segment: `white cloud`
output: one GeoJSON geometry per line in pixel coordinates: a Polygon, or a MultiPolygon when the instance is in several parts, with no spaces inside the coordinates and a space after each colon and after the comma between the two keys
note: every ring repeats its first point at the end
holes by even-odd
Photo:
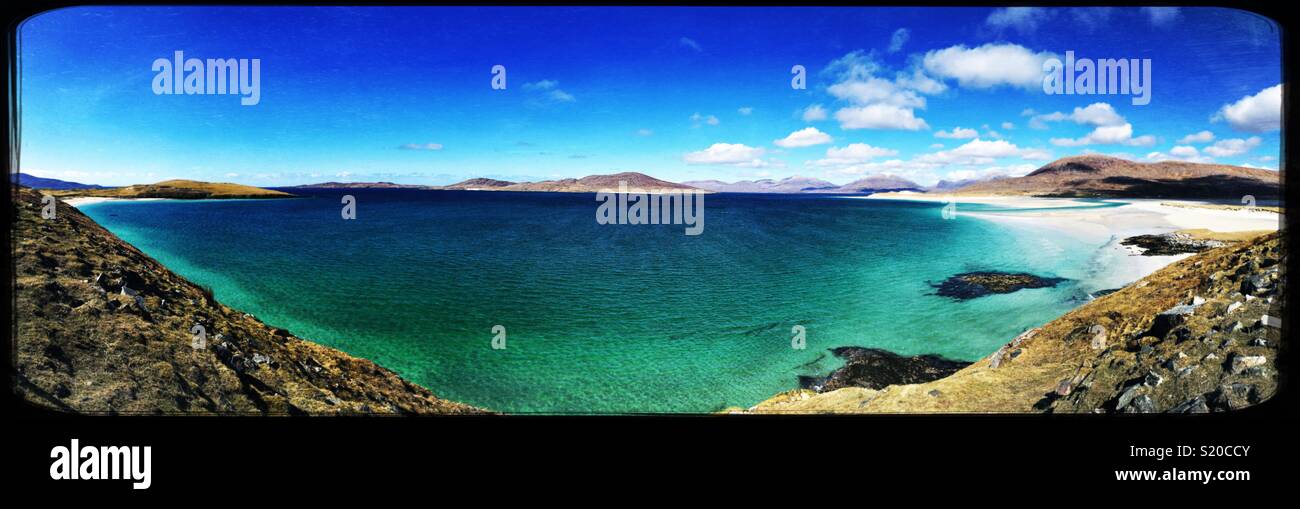
{"type": "Polygon", "coordinates": [[[793,132],[784,138],[773,141],[776,146],[784,148],[794,148],[811,146],[830,143],[832,142],[832,137],[814,127],[809,127],[793,132]]]}
{"type": "Polygon", "coordinates": [[[953,149],[926,154],[915,158],[916,161],[940,164],[991,164],[998,158],[1017,157],[1032,160],[1043,160],[1051,158],[1051,154],[1044,150],[1021,148],[1005,140],[986,141],[978,138],[953,149]]]}
{"type": "Polygon", "coordinates": [[[683,156],[683,162],[692,165],[723,165],[747,167],[768,167],[771,163],[761,158],[766,154],[766,150],[760,147],[752,147],[742,144],[716,143],[703,150],[688,153],[683,156]]]}
{"type": "Polygon", "coordinates": [[[1147,15],[1152,25],[1163,28],[1170,26],[1180,19],[1180,9],[1176,7],[1144,7],[1142,9],[1147,15]]]}
{"type": "Polygon", "coordinates": [[[1077,123],[1098,126],[1116,126],[1124,123],[1124,118],[1117,113],[1109,103],[1094,103],[1082,108],[1076,107],[1070,117],[1073,120],[1077,123]]]}
{"type": "Polygon", "coordinates": [[[1147,160],[1155,162],[1166,161],[1180,161],[1202,163],[1209,163],[1214,162],[1212,158],[1202,155],[1195,147],[1184,145],[1180,145],[1172,148],[1167,154],[1159,151],[1148,153],[1145,157],[1147,160]]]}
{"type": "Polygon", "coordinates": [[[720,124],[720,120],[714,115],[702,115],[696,111],[690,118],[695,128],[703,124],[715,126],[720,124]]]}
{"type": "Polygon", "coordinates": [[[1001,128],[1005,130],[1014,130],[1015,128],[1015,124],[1011,122],[1007,121],[1005,121],[1001,123],[1001,128]]]}
{"type": "Polygon", "coordinates": [[[737,110],[739,114],[746,116],[748,116],[752,114],[754,109],[753,107],[742,107],[737,110]]]}
{"type": "Polygon", "coordinates": [[[650,129],[641,128],[635,133],[639,136],[646,137],[654,135],[654,131],[650,129]]]}
{"type": "Polygon", "coordinates": [[[1229,157],[1243,154],[1259,146],[1262,140],[1258,137],[1251,137],[1247,139],[1227,139],[1221,140],[1203,149],[1206,154],[1217,157],[1229,157]]]}
{"type": "Polygon", "coordinates": [[[1178,143],[1185,145],[1196,143],[1207,143],[1215,139],[1215,137],[1213,133],[1207,130],[1203,130],[1199,132],[1187,135],[1180,139],[1178,143]]]}
{"type": "Polygon", "coordinates": [[[1035,7],[1010,7],[994,10],[986,19],[986,25],[998,31],[1013,29],[1023,35],[1033,33],[1051,17],[1051,12],[1047,9],[1035,7]]]}
{"type": "Polygon", "coordinates": [[[399,146],[400,149],[407,150],[441,151],[444,148],[442,144],[436,143],[425,143],[421,144],[413,143],[410,143],[399,146]]]}
{"type": "Polygon", "coordinates": [[[827,111],[819,104],[808,106],[802,113],[802,119],[806,122],[810,122],[826,120],[828,117],[827,111]]]}
{"type": "Polygon", "coordinates": [[[939,130],[933,135],[938,138],[955,139],[969,139],[978,137],[978,132],[974,129],[959,127],[955,127],[950,131],[939,130]]]}
{"type": "Polygon", "coordinates": [[[681,37],[679,40],[679,45],[683,47],[689,48],[697,52],[701,52],[702,48],[697,41],[687,37],[681,37]]]}
{"type": "Polygon", "coordinates": [[[837,166],[864,162],[878,157],[897,156],[898,150],[872,146],[864,143],[854,143],[842,148],[836,147],[829,147],[826,152],[826,158],[818,160],[814,163],[819,166],[837,166]]]}
{"type": "MultiPolygon", "coordinates": [[[[1053,113],[1033,115],[1029,123],[1030,127],[1036,129],[1048,129],[1047,122],[1056,122],[1070,120],[1078,124],[1096,126],[1118,126],[1126,123],[1124,117],[1120,115],[1107,103],[1092,103],[1085,107],[1076,107],[1070,115],[1058,111],[1053,113]]],[[[1032,109],[1025,111],[1032,113],[1032,109]]]]}
{"type": "Polygon", "coordinates": [[[560,102],[572,102],[576,100],[574,96],[562,90],[557,89],[549,92],[549,97],[553,100],[560,102]]]}
{"type": "MultiPolygon", "coordinates": [[[[563,103],[574,102],[576,99],[573,95],[558,88],[558,81],[546,79],[541,81],[526,83],[522,86],[524,90],[537,93],[543,100],[558,103],[563,103]]],[[[535,100],[535,103],[545,102],[535,100]]]]}
{"type": "Polygon", "coordinates": [[[928,125],[923,119],[915,117],[913,109],[882,103],[865,106],[844,108],[837,111],[834,116],[840,123],[841,129],[887,129],[914,130],[928,129],[928,125]]]}
{"type": "Polygon", "coordinates": [[[925,108],[925,99],[916,92],[902,87],[895,82],[879,78],[872,77],[861,80],[849,81],[837,83],[829,87],[827,91],[836,98],[860,105],[879,103],[889,104],[909,108],[925,108]]]}
{"type": "Polygon", "coordinates": [[[892,35],[887,51],[890,53],[895,53],[901,50],[903,46],[907,43],[910,37],[910,31],[906,28],[898,28],[892,35]]]}
{"type": "Polygon", "coordinates": [[[1008,43],[998,44],[992,43],[973,48],[959,45],[940,50],[933,50],[926,53],[922,60],[925,70],[938,77],[957,80],[960,86],[979,89],[990,88],[1004,85],[1032,89],[1041,87],[1043,76],[1042,64],[1045,60],[1056,57],[1050,52],[1036,53],[1022,46],[1008,43]]]}
{"type": "Polygon", "coordinates": [[[558,84],[558,82],[553,80],[541,80],[541,81],[526,83],[522,86],[526,90],[550,90],[555,88],[558,84]]]}
{"type": "Polygon", "coordinates": [[[1226,120],[1233,128],[1242,131],[1259,133],[1279,130],[1281,126],[1281,84],[1265,89],[1252,96],[1246,96],[1234,103],[1225,105],[1213,116],[1212,121],[1226,120]]]}
{"type": "Polygon", "coordinates": [[[834,114],[842,129],[891,129],[916,130],[929,128],[924,120],[916,116],[915,109],[925,109],[926,101],[922,94],[931,94],[943,91],[947,86],[928,76],[918,67],[914,67],[907,72],[897,72],[892,80],[875,75],[886,69],[871,56],[858,49],[830,63],[822,72],[836,76],[838,81],[827,88],[827,93],[851,105],[840,109],[834,114]]]}
{"type": "Polygon", "coordinates": [[[1154,145],[1156,141],[1154,136],[1148,135],[1133,137],[1132,125],[1128,123],[1118,125],[1101,125],[1085,136],[1077,139],[1063,138],[1054,138],[1050,140],[1053,145],[1071,147],[1096,144],[1109,145],[1117,144],[1133,146],[1149,146],[1154,145]]]}

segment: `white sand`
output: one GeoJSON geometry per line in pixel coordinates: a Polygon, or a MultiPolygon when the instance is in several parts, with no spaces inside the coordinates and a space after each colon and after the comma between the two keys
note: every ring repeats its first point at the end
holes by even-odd
{"type": "Polygon", "coordinates": [[[126,198],[104,197],[71,197],[60,199],[68,205],[75,207],[96,203],[111,201],[154,201],[163,199],[161,198],[126,198]]]}
{"type": "Polygon", "coordinates": [[[961,205],[966,202],[1020,209],[1045,209],[1080,206],[1085,207],[1096,204],[1071,199],[993,196],[949,196],[938,194],[900,193],[870,194],[866,199],[892,199],[947,203],[954,200],[958,216],[976,217],[1023,229],[1040,229],[1058,234],[1065,234],[1091,244],[1101,246],[1096,254],[1098,264],[1104,268],[1092,285],[1098,289],[1119,287],[1146,276],[1173,262],[1192,255],[1156,256],[1141,256],[1139,249],[1119,244],[1124,239],[1135,235],[1166,233],[1179,230],[1204,228],[1215,232],[1271,230],[1275,231],[1281,228],[1282,215],[1264,210],[1232,210],[1194,207],[1202,202],[1179,200],[1151,200],[1109,199],[1104,202],[1124,204],[1116,207],[1023,211],[1003,213],[993,211],[963,212],[961,205]],[[1171,206],[1166,204],[1182,204],[1188,206],[1171,206]]]}

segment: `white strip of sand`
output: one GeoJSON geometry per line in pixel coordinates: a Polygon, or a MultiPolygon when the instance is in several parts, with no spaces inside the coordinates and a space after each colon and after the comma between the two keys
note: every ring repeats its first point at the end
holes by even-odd
{"type": "Polygon", "coordinates": [[[1120,244],[1124,239],[1137,235],[1166,233],[1188,229],[1204,229],[1219,233],[1253,231],[1276,231],[1282,227],[1282,214],[1260,209],[1240,210],[1206,207],[1209,203],[1184,200],[1107,199],[1102,202],[1119,206],[1102,206],[1096,201],[1085,201],[1063,198],[1046,198],[1011,196],[962,196],[914,193],[883,193],[868,196],[864,199],[905,200],[956,204],[955,211],[959,216],[968,216],[993,221],[1018,228],[1037,229],[1071,236],[1100,247],[1095,259],[1101,269],[1092,284],[1099,289],[1120,287],[1145,276],[1191,254],[1164,256],[1143,256],[1138,249],[1120,244]],[[982,204],[1012,209],[1004,212],[984,210],[976,212],[962,211],[962,204],[982,204]]]}
{"type": "Polygon", "coordinates": [[[79,207],[90,204],[111,201],[151,201],[162,200],[162,198],[126,198],[104,197],[70,197],[61,199],[65,204],[75,207],[79,207]]]}

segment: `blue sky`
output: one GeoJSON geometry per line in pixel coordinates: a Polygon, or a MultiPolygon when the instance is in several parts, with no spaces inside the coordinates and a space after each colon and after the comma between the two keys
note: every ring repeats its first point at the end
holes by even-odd
{"type": "Polygon", "coordinates": [[[1025,173],[1057,157],[1097,152],[1143,161],[1174,159],[1279,168],[1280,163],[1280,40],[1277,25],[1254,14],[1226,9],[754,8],[441,8],[77,7],[40,14],[21,25],[22,169],[34,175],[113,185],[186,178],[275,186],[335,180],[443,184],[481,175],[525,181],[634,170],[670,180],[782,178],[799,174],[842,183],[873,174],[896,174],[927,184],[939,179],[1025,173]],[[1079,58],[1151,59],[1151,104],[1136,107],[1126,95],[1047,95],[1042,88],[1042,61],[1071,51],[1079,58]],[[260,58],[260,103],[247,107],[232,95],[156,95],[151,64],[177,51],[189,58],[260,58]],[[506,90],[491,89],[493,65],[506,66],[506,90]],[[791,88],[793,65],[807,68],[807,89],[791,88]]]}

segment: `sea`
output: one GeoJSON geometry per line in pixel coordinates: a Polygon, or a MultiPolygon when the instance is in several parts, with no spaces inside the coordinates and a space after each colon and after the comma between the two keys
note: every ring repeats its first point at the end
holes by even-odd
{"type": "MultiPolygon", "coordinates": [[[[1029,230],[961,213],[945,216],[942,203],[857,199],[834,195],[708,194],[704,201],[704,230],[687,236],[684,225],[599,224],[595,194],[377,189],[292,189],[296,199],[111,201],[83,205],[81,210],[105,227],[186,278],[212,288],[219,301],[299,336],[376,362],[445,398],[507,413],[580,414],[702,413],[749,406],[797,386],[800,375],[823,376],[843,363],[828,351],[841,346],[875,347],[905,355],[934,354],[970,362],[986,356],[1024,330],[1044,324],[1088,300],[1105,269],[1097,259],[1100,243],[1042,229],[1029,230]],[[1058,286],[962,300],[936,295],[934,285],[956,274],[973,271],[1023,272],[1066,279],[1058,286]],[[342,218],[345,194],[354,198],[355,219],[342,218]]],[[[1016,211],[971,204],[962,211],[1016,211]]]]}

